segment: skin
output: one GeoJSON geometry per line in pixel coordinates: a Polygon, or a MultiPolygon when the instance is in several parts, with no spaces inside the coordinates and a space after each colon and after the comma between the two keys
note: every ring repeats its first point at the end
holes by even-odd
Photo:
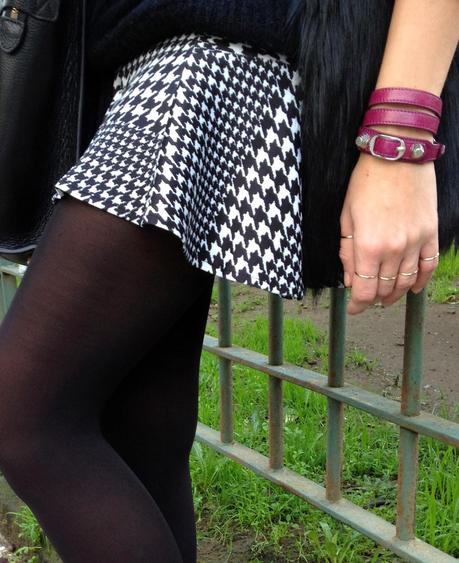
{"type": "MultiPolygon", "coordinates": [[[[418,259],[435,255],[439,249],[438,236],[437,191],[434,163],[413,164],[401,161],[390,162],[361,152],[350,179],[340,219],[341,235],[353,234],[353,239],[341,238],[340,257],[345,271],[345,285],[351,289],[346,312],[354,316],[379,301],[385,306],[393,304],[410,290],[416,293],[425,288],[438,264],[438,259],[426,262],[418,259]],[[355,275],[355,271],[368,275],[394,276],[401,272],[412,272],[417,269],[418,273],[411,276],[397,276],[396,280],[365,279],[355,275]]],[[[429,91],[440,96],[459,40],[459,0],[395,0],[383,58],[375,88],[402,86],[429,91]]],[[[389,125],[374,126],[381,132],[434,140],[431,133],[418,129],[389,125]]],[[[397,104],[381,104],[374,107],[411,107],[397,104]]],[[[412,108],[431,113],[428,109],[412,108]]]]}

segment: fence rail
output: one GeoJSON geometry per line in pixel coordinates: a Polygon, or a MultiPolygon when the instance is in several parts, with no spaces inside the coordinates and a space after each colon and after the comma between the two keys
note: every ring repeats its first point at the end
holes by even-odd
{"type": "MultiPolygon", "coordinates": [[[[231,285],[228,280],[217,278],[219,307],[218,339],[205,334],[203,349],[219,357],[220,427],[218,431],[198,422],[196,439],[231,459],[298,496],[334,518],[352,527],[407,561],[429,563],[452,562],[456,559],[415,537],[416,494],[419,436],[425,435],[459,449],[459,424],[420,411],[420,397],[422,377],[423,333],[426,303],[426,290],[416,294],[408,292],[406,302],[401,403],[348,384],[344,380],[344,367],[346,320],[346,290],[342,288],[330,288],[331,302],[329,324],[329,368],[327,376],[283,361],[283,299],[276,295],[269,293],[269,356],[248,349],[232,345],[231,285]],[[397,488],[397,512],[395,525],[342,497],[342,479],[344,428],[344,408],[346,404],[398,425],[400,433],[398,457],[399,465],[397,488]],[[327,396],[327,457],[324,487],[284,467],[283,414],[283,384],[284,380],[327,396]],[[234,441],[233,428],[232,367],[235,362],[267,374],[269,389],[269,457],[234,441]]],[[[6,313],[16,291],[16,278],[24,274],[25,268],[0,260],[1,289],[0,320],[6,313]]]]}
{"type": "Polygon", "coordinates": [[[198,422],[196,439],[298,496],[333,517],[347,524],[407,561],[429,563],[458,561],[415,536],[416,493],[419,435],[426,435],[459,449],[459,424],[420,411],[420,396],[422,377],[423,331],[426,303],[426,290],[416,294],[408,292],[406,299],[402,391],[401,403],[344,382],[344,368],[346,321],[346,288],[330,288],[331,303],[329,321],[329,368],[327,376],[283,361],[283,300],[277,295],[269,294],[269,356],[248,349],[232,345],[231,330],[231,285],[227,280],[218,277],[219,323],[218,339],[206,334],[203,348],[219,358],[221,401],[221,423],[220,432],[198,422]],[[346,404],[376,416],[400,427],[396,526],[342,497],[342,479],[344,428],[344,408],[346,404]],[[282,385],[284,380],[327,396],[327,457],[324,487],[283,466],[283,442],[282,385]],[[267,374],[269,385],[269,457],[265,456],[235,441],[233,435],[232,402],[231,395],[233,362],[267,374]]]}

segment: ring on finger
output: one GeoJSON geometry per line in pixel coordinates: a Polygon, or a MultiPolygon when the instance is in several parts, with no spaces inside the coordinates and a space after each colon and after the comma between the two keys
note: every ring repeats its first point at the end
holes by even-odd
{"type": "Polygon", "coordinates": [[[359,277],[366,279],[372,279],[378,277],[377,274],[373,275],[371,275],[361,274],[355,271],[354,273],[359,277]]]}
{"type": "Polygon", "coordinates": [[[440,256],[438,251],[434,256],[424,258],[420,257],[419,260],[426,261],[430,261],[435,259],[440,256]]]}
{"type": "Polygon", "coordinates": [[[353,237],[353,235],[351,234],[349,235],[341,235],[341,239],[342,238],[352,239],[353,237]]]}
{"type": "Polygon", "coordinates": [[[410,276],[415,275],[418,271],[418,269],[417,269],[412,272],[399,272],[399,275],[406,276],[410,276]]]}
{"type": "Polygon", "coordinates": [[[382,276],[378,275],[378,278],[382,280],[395,280],[397,277],[397,275],[393,276],[382,276]]]}

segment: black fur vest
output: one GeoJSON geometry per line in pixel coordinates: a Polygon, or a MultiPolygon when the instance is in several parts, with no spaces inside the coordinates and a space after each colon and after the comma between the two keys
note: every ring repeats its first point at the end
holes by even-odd
{"type": "MultiPolygon", "coordinates": [[[[324,287],[341,286],[343,279],[343,269],[339,258],[340,232],[339,219],[348,183],[359,154],[354,144],[357,129],[363,118],[369,96],[377,80],[394,4],[393,0],[355,0],[351,2],[336,0],[292,0],[288,20],[288,33],[299,36],[296,58],[302,81],[306,107],[302,119],[302,138],[303,146],[302,169],[304,186],[303,193],[303,263],[305,287],[310,288],[314,296],[320,295],[324,287]]],[[[441,253],[454,244],[457,252],[459,244],[459,48],[456,53],[441,96],[443,100],[443,113],[437,139],[446,144],[446,154],[435,163],[438,197],[439,242],[441,253]]]]}

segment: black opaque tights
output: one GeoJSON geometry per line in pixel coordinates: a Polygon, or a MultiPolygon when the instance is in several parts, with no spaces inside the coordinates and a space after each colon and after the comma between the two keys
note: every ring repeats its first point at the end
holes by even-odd
{"type": "Polygon", "coordinates": [[[196,533],[188,460],[196,429],[199,363],[214,276],[188,264],[177,236],[163,229],[149,226],[143,228],[66,195],[57,204],[0,329],[0,469],[18,496],[26,502],[65,563],[168,563],[196,561],[196,533]]]}

